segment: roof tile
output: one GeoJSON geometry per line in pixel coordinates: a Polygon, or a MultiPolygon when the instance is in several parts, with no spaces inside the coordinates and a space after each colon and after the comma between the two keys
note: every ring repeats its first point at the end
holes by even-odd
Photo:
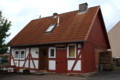
{"type": "Polygon", "coordinates": [[[97,12],[99,8],[99,6],[95,7],[89,8],[87,12],[83,14],[79,14],[78,16],[78,11],[69,12],[67,13],[59,14],[60,18],[60,25],[55,27],[51,33],[45,33],[45,32],[49,27],[52,24],[56,24],[57,22],[57,18],[50,17],[52,18],[47,17],[39,19],[33,20],[28,24],[12,39],[12,44],[10,45],[21,45],[38,44],[50,43],[61,42],[74,41],[78,41],[85,40],[85,39],[93,21],[97,12]]]}

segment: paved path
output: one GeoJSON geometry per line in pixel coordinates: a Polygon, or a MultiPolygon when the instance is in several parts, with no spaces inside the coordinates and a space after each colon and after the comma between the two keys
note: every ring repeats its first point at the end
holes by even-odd
{"type": "Polygon", "coordinates": [[[81,77],[71,76],[57,75],[47,75],[49,74],[42,75],[38,76],[40,75],[32,75],[34,74],[26,75],[17,73],[15,74],[16,73],[8,74],[7,74],[0,76],[0,80],[120,80],[120,70],[112,70],[114,71],[109,71],[101,72],[96,74],[91,77],[85,78],[87,77],[81,77]]]}
{"type": "Polygon", "coordinates": [[[39,75],[41,76],[37,75],[32,75],[34,74],[27,75],[19,74],[15,74],[11,73],[13,74],[8,74],[1,76],[0,75],[0,80],[120,80],[120,76],[115,76],[111,77],[113,76],[109,77],[101,77],[97,78],[99,77],[95,78],[96,77],[92,78],[94,77],[90,78],[92,77],[87,78],[83,77],[70,76],[56,75],[39,75]]]}
{"type": "Polygon", "coordinates": [[[89,80],[84,77],[80,77],[70,76],[56,75],[47,75],[49,74],[45,75],[39,75],[41,76],[37,75],[30,75],[16,74],[5,74],[7,75],[0,76],[0,80],[89,80]]]}

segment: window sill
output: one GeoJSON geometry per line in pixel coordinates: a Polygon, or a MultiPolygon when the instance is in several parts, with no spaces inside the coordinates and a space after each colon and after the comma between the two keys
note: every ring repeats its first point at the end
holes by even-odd
{"type": "Polygon", "coordinates": [[[66,57],[69,58],[77,58],[75,57],[66,57]]]}
{"type": "Polygon", "coordinates": [[[25,60],[25,58],[20,58],[20,60],[25,60]]]}
{"type": "Polygon", "coordinates": [[[55,57],[48,57],[51,58],[57,58],[55,57]]]}

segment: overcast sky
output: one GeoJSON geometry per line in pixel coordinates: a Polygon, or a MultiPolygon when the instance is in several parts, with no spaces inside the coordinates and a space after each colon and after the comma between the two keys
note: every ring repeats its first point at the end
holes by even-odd
{"type": "Polygon", "coordinates": [[[12,20],[12,25],[9,32],[11,33],[10,37],[6,39],[6,42],[10,41],[20,30],[28,24],[31,20],[36,19],[41,15],[41,17],[51,16],[54,12],[57,12],[58,14],[72,11],[80,9],[79,8],[79,4],[87,2],[88,3],[88,7],[91,7],[100,5],[102,12],[104,20],[106,26],[107,32],[116,24],[120,21],[120,0],[0,0],[0,10],[2,10],[3,14],[3,16],[10,20],[11,22],[12,20]]]}

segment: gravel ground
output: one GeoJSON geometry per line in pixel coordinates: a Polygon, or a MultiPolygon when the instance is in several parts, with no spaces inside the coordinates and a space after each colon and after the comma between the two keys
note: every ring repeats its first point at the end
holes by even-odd
{"type": "Polygon", "coordinates": [[[34,74],[26,75],[17,73],[13,73],[5,74],[1,76],[0,75],[0,80],[110,80],[108,79],[112,80],[116,80],[114,79],[119,80],[120,80],[119,77],[120,79],[120,68],[119,70],[115,69],[117,70],[109,71],[100,72],[90,77],[86,78],[87,77],[82,77],[70,76],[56,75],[47,75],[49,74],[42,75],[38,76],[40,75],[32,75],[34,74]],[[116,79],[117,78],[119,79],[116,79]]]}
{"type": "Polygon", "coordinates": [[[89,78],[92,78],[105,77],[109,77],[120,76],[120,69],[115,69],[112,71],[105,71],[97,73],[94,75],[89,78]]]}

